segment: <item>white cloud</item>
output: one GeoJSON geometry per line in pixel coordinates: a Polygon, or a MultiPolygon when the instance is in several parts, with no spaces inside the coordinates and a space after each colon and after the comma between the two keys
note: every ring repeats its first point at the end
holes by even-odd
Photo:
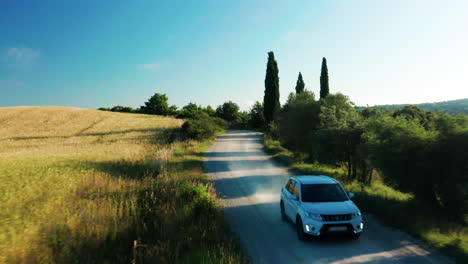
{"type": "Polygon", "coordinates": [[[143,70],[150,70],[150,71],[159,69],[161,67],[161,63],[153,62],[155,63],[140,64],[138,65],[138,69],[143,70]]]}
{"type": "Polygon", "coordinates": [[[8,49],[5,53],[3,57],[4,62],[11,66],[19,66],[19,67],[31,65],[35,60],[39,58],[40,54],[40,52],[41,51],[23,47],[13,47],[8,49]]]}

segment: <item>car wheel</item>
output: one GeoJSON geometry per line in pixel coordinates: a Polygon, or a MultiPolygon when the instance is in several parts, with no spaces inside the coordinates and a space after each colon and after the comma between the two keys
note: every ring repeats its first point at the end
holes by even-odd
{"type": "Polygon", "coordinates": [[[361,233],[352,233],[351,236],[352,239],[355,240],[359,239],[359,238],[361,235],[361,233]]]}
{"type": "Polygon", "coordinates": [[[287,215],[286,215],[283,201],[280,202],[281,217],[284,222],[287,222],[288,220],[287,215]]]}
{"type": "Polygon", "coordinates": [[[299,217],[297,217],[296,224],[297,235],[299,240],[301,241],[305,241],[306,239],[306,234],[304,232],[301,218],[299,217]]]}

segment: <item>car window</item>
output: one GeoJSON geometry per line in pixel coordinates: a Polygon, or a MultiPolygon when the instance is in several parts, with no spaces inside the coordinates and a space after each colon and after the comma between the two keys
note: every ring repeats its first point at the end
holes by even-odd
{"type": "Polygon", "coordinates": [[[292,191],[293,189],[292,194],[293,194],[297,196],[299,196],[299,183],[294,181],[294,185],[292,191]]]}
{"type": "Polygon", "coordinates": [[[292,180],[289,180],[286,186],[287,187],[285,187],[288,192],[293,193],[293,187],[294,185],[292,180]]]}
{"type": "Polygon", "coordinates": [[[346,194],[341,187],[337,184],[303,184],[301,188],[302,188],[302,201],[307,202],[325,202],[344,201],[349,199],[346,194]]]}

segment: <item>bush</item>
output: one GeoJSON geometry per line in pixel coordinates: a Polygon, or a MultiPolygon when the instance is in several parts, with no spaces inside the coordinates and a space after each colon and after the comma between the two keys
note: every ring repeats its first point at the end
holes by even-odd
{"type": "Polygon", "coordinates": [[[235,103],[231,101],[227,102],[224,103],[224,104],[217,107],[216,112],[216,116],[217,116],[224,119],[229,122],[234,123],[238,121],[240,117],[239,114],[239,106],[235,103]]]}
{"type": "Polygon", "coordinates": [[[219,131],[223,130],[227,126],[227,122],[219,118],[213,118],[209,117],[206,113],[202,113],[196,118],[188,120],[182,125],[182,131],[183,135],[187,138],[198,140],[202,140],[207,139],[212,137],[219,131]]]}
{"type": "Polygon", "coordinates": [[[109,110],[113,112],[117,112],[132,113],[136,111],[133,108],[119,105],[113,107],[109,110]]]}
{"type": "Polygon", "coordinates": [[[179,112],[177,116],[179,118],[186,118],[195,119],[197,118],[204,113],[204,109],[200,106],[194,103],[190,102],[182,108],[179,112]]]}
{"type": "Polygon", "coordinates": [[[256,101],[254,105],[252,107],[249,112],[249,115],[248,126],[253,129],[265,129],[265,119],[263,115],[263,104],[258,101],[256,101]]]}
{"type": "Polygon", "coordinates": [[[314,94],[306,90],[298,95],[291,93],[286,104],[280,112],[277,119],[269,129],[273,134],[277,133],[283,145],[288,148],[294,151],[299,151],[305,153],[309,153],[312,148],[309,138],[311,133],[316,130],[319,125],[319,115],[320,105],[314,98],[314,94]]]}
{"type": "Polygon", "coordinates": [[[212,117],[211,119],[215,124],[217,126],[222,129],[224,129],[228,128],[229,124],[227,121],[221,118],[216,117],[212,117]]]}

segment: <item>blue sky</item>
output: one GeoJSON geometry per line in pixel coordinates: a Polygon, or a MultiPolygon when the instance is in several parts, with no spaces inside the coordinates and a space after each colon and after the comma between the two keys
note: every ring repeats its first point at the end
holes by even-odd
{"type": "Polygon", "coordinates": [[[302,71],[307,88],[318,94],[321,57],[327,57],[331,92],[342,92],[358,105],[434,102],[468,97],[468,1],[409,1],[405,0],[389,1],[266,1],[245,0],[181,1],[38,1],[2,0],[0,6],[0,106],[37,105],[60,105],[86,108],[109,107],[116,105],[139,106],[156,92],[168,94],[171,104],[182,106],[190,102],[216,106],[227,100],[234,100],[244,109],[263,97],[267,51],[274,51],[279,65],[281,101],[294,89],[298,72],[302,71]]]}

